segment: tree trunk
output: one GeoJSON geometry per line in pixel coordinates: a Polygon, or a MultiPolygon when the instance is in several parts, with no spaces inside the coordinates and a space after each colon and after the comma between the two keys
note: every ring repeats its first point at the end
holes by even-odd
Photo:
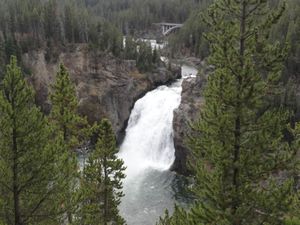
{"type": "Polygon", "coordinates": [[[104,187],[105,185],[104,190],[104,225],[107,225],[109,221],[108,220],[108,182],[107,165],[107,160],[105,155],[104,162],[104,177],[105,175],[104,180],[104,187]]]}
{"type": "MultiPolygon", "coordinates": [[[[14,207],[14,221],[15,225],[21,225],[20,205],[19,194],[18,174],[18,154],[17,141],[17,137],[15,125],[15,121],[14,120],[14,125],[12,137],[13,144],[12,148],[13,152],[13,189],[14,207]]],[[[13,106],[14,108],[14,103],[13,106]]]]}
{"type": "MultiPolygon", "coordinates": [[[[233,203],[232,208],[233,214],[235,218],[234,223],[234,225],[239,225],[242,223],[241,222],[238,215],[235,215],[240,203],[239,196],[239,175],[240,171],[239,170],[239,166],[235,165],[240,161],[240,157],[241,145],[240,147],[241,139],[241,109],[240,111],[241,103],[240,93],[242,90],[242,75],[240,74],[239,73],[237,78],[238,84],[237,101],[236,110],[235,128],[234,135],[235,140],[234,149],[234,159],[233,163],[234,167],[233,176],[233,185],[235,189],[235,195],[233,198],[233,203]]],[[[240,68],[242,72],[244,68],[244,63],[245,41],[246,19],[246,2],[245,0],[241,2],[241,6],[240,29],[240,47],[239,51],[240,57],[240,68]]]]}

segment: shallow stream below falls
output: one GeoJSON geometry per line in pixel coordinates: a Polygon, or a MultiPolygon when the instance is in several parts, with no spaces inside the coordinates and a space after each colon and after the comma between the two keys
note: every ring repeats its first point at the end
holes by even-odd
{"type": "Polygon", "coordinates": [[[147,94],[136,102],[130,116],[125,138],[120,148],[119,157],[123,159],[126,167],[126,177],[123,183],[123,191],[125,195],[122,199],[119,209],[121,214],[125,219],[128,225],[154,225],[164,213],[165,208],[172,212],[175,203],[184,206],[188,204],[191,200],[189,195],[185,190],[186,187],[184,178],[169,170],[175,158],[174,155],[175,152],[173,140],[173,111],[180,106],[182,86],[181,85],[184,78],[196,75],[197,71],[195,68],[184,65],[182,68],[182,74],[183,78],[168,86],[161,86],[147,94]]]}

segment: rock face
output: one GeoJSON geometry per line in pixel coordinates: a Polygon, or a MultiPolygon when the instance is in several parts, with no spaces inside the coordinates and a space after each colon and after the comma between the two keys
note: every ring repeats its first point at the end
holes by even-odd
{"type": "Polygon", "coordinates": [[[172,170],[185,175],[189,174],[189,171],[187,167],[187,158],[189,154],[189,150],[186,143],[187,138],[187,134],[190,132],[190,128],[189,124],[197,119],[199,115],[199,110],[204,102],[203,92],[205,84],[205,79],[198,76],[195,78],[189,78],[184,80],[182,86],[182,99],[179,108],[174,111],[174,118],[173,122],[174,132],[175,157],[175,161],[172,167],[172,170]]]}
{"type": "Polygon", "coordinates": [[[25,67],[31,71],[32,75],[29,80],[33,85],[36,91],[36,101],[45,113],[50,113],[51,105],[48,100],[48,96],[51,91],[51,84],[54,82],[59,62],[63,62],[70,73],[71,78],[76,86],[77,95],[79,99],[79,113],[88,117],[89,122],[99,121],[100,119],[105,117],[111,120],[119,142],[122,140],[129,116],[135,102],[139,98],[147,92],[155,88],[159,85],[168,83],[180,77],[180,70],[176,69],[169,71],[163,66],[148,74],[142,74],[138,72],[134,61],[126,61],[117,59],[109,55],[92,54],[88,51],[86,46],[78,46],[74,51],[66,52],[60,54],[56,63],[47,63],[45,59],[45,53],[41,51],[24,55],[22,60],[25,67]]]}

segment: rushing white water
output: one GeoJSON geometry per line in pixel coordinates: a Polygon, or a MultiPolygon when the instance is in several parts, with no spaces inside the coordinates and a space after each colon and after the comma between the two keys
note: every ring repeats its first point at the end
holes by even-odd
{"type": "Polygon", "coordinates": [[[181,81],[178,81],[170,87],[166,86],[162,86],[146,94],[144,97],[137,101],[131,114],[126,132],[126,136],[120,150],[120,157],[124,160],[127,167],[127,179],[131,179],[149,168],[160,170],[166,170],[170,167],[174,160],[173,128],[172,126],[173,116],[173,111],[179,106],[181,98],[181,81]]]}
{"type": "Polygon", "coordinates": [[[182,65],[181,70],[182,77],[185,78],[194,77],[192,78],[196,77],[196,76],[198,72],[199,71],[195,68],[191,66],[186,65],[182,65]]]}
{"type": "Polygon", "coordinates": [[[150,43],[152,49],[162,49],[166,47],[167,43],[168,42],[159,43],[155,40],[151,40],[147,39],[149,40],[145,39],[141,39],[141,41],[147,42],[150,43]]]}
{"type": "MultiPolygon", "coordinates": [[[[158,43],[157,40],[151,39],[140,39],[142,38],[134,40],[137,42],[145,42],[149,44],[150,44],[150,45],[153,51],[155,49],[160,50],[166,47],[166,46],[168,42],[165,41],[161,43],[158,43]]],[[[123,39],[123,47],[127,46],[126,45],[126,36],[124,36],[123,39]]]]}

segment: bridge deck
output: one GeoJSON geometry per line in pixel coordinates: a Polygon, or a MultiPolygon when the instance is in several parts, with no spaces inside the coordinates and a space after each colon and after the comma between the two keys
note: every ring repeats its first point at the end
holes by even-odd
{"type": "Polygon", "coordinates": [[[183,24],[173,23],[167,23],[161,22],[163,23],[155,23],[155,25],[160,25],[163,26],[161,25],[166,26],[183,26],[183,24]]]}

